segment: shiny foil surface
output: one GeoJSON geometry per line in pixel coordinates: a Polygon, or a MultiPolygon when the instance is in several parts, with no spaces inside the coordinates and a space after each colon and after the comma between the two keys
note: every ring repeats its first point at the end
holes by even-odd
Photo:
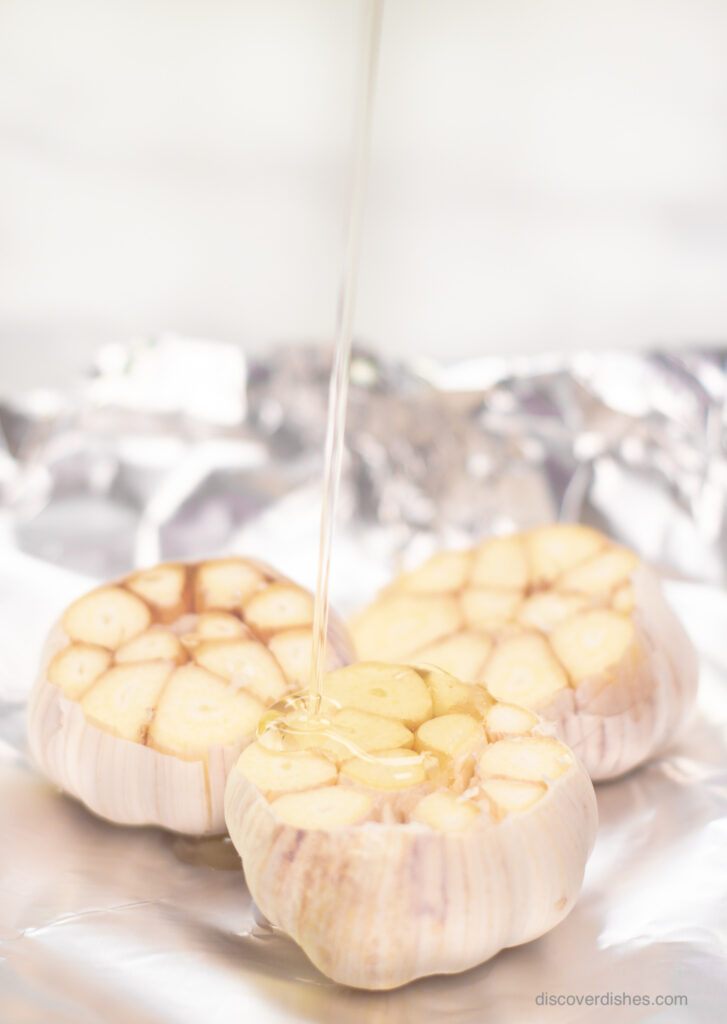
{"type": "Polygon", "coordinates": [[[394,572],[419,562],[438,547],[468,544],[483,536],[559,518],[589,522],[636,549],[665,576],[667,597],[682,617],[701,654],[700,705],[692,722],[666,754],[622,779],[596,787],[601,825],[581,896],[571,915],[549,934],[460,975],[425,979],[388,994],[346,990],[320,975],[293,943],[262,920],[248,894],[229,840],[190,840],[151,828],[126,829],[107,824],[52,788],[28,762],[23,713],[44,634],[65,605],[95,582],[159,560],[237,552],[261,557],[309,587],[314,583],[323,443],[330,353],[319,347],[282,349],[268,358],[245,358],[236,346],[167,337],[101,349],[92,372],[73,392],[5,396],[0,405],[0,1018],[3,1024],[175,1024],[309,1021],[378,1024],[436,1020],[454,1024],[629,1021],[717,1023],[727,1015],[727,529],[726,358],[722,351],[639,354],[614,352],[513,359],[485,358],[449,367],[401,365],[359,350],[354,358],[344,483],[332,574],[333,603],[345,615],[367,602],[394,572]]]}

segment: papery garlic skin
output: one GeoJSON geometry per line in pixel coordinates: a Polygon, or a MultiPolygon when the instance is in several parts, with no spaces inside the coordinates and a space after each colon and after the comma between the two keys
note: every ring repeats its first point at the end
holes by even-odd
{"type": "Polygon", "coordinates": [[[597,677],[584,680],[538,712],[555,724],[558,735],[575,750],[596,781],[618,777],[656,755],[678,736],[690,720],[696,701],[699,666],[696,650],[675,614],[665,600],[656,574],[642,562],[633,575],[635,644],[627,656],[609,671],[609,678],[597,677]]]}
{"type": "MultiPolygon", "coordinates": [[[[595,838],[597,812],[592,784],[579,760],[561,743],[544,735],[540,722],[520,718],[516,736],[485,735],[446,762],[444,773],[395,788],[362,782],[347,773],[341,755],[329,750],[321,755],[337,768],[337,778],[315,774],[312,761],[321,756],[318,750],[291,753],[293,771],[272,773],[250,747],[229,774],[225,800],[227,829],[242,859],[247,884],[258,907],[273,924],[289,933],[322,972],[339,983],[367,989],[390,989],[426,975],[462,971],[483,962],[503,948],[538,938],[571,911],[582,884],[584,867],[595,838]],[[311,788],[280,793],[280,776],[295,778],[296,757],[311,788]]],[[[488,709],[500,707],[476,687],[467,687],[471,694],[465,701],[454,680],[458,702],[443,717],[430,710],[426,724],[456,715],[486,724],[488,709]]],[[[390,666],[390,682],[376,678],[376,687],[392,695],[401,666],[390,666]]],[[[341,671],[365,677],[369,666],[364,662],[341,671]]],[[[444,736],[445,744],[465,734],[459,727],[444,736]]],[[[406,747],[385,754],[414,754],[406,747]]],[[[420,672],[429,687],[430,673],[420,672]]]]}
{"type": "MultiPolygon", "coordinates": [[[[124,825],[156,825],[191,836],[224,833],[224,788],[229,770],[254,735],[259,716],[275,700],[306,685],[312,635],[312,596],[271,568],[252,559],[230,558],[201,563],[158,566],[92,592],[73,603],[49,635],[28,707],[28,739],[34,761],[49,779],[100,816],[124,825]],[[261,629],[246,622],[246,609],[251,603],[258,621],[262,596],[275,587],[279,597],[265,611],[261,629]],[[198,664],[197,658],[209,658],[216,645],[223,656],[214,663],[222,676],[198,664]],[[291,625],[290,604],[305,609],[291,625]],[[235,570],[246,589],[235,591],[235,570]],[[146,685],[153,696],[146,704],[141,687],[146,685]],[[276,629],[276,613],[282,613],[284,627],[276,629]],[[281,662],[270,649],[277,640],[281,662]],[[141,704],[133,703],[141,691],[141,704]]],[[[333,616],[328,649],[329,668],[344,664],[352,658],[345,627],[333,616]]]]}
{"type": "Polygon", "coordinates": [[[683,729],[695,704],[698,676],[697,654],[681,623],[663,598],[657,575],[630,550],[614,544],[598,531],[578,525],[558,524],[486,541],[473,550],[441,553],[417,570],[399,577],[350,623],[358,657],[382,657],[437,665],[472,682],[483,683],[498,697],[530,709],[556,724],[558,734],[577,752],[594,780],[618,777],[659,752],[683,729]]]}

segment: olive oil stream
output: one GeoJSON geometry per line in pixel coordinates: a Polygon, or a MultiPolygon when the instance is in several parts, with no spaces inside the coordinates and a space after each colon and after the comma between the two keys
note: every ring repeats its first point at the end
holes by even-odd
{"type": "MultiPolygon", "coordinates": [[[[333,363],[329,388],[316,590],[315,597],[310,679],[308,689],[292,695],[272,706],[261,718],[257,732],[258,738],[271,749],[288,750],[329,740],[346,748],[352,757],[381,761],[393,767],[412,767],[413,757],[378,757],[363,750],[336,728],[333,719],[339,707],[323,693],[328,628],[330,568],[343,455],[355,309],[371,143],[373,112],[380,46],[383,0],[364,0],[357,110],[354,125],[353,167],[345,253],[337,316],[333,363]]],[[[424,754],[416,760],[425,760],[424,754]]]]}

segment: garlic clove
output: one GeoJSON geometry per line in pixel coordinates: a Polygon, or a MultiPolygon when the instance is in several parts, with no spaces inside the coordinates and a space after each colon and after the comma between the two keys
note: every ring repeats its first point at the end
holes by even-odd
{"type": "MultiPolygon", "coordinates": [[[[358,656],[433,665],[485,686],[499,700],[535,711],[553,722],[560,737],[578,752],[593,779],[615,778],[655,754],[680,731],[695,703],[698,669],[695,651],[679,621],[664,600],[654,573],[637,556],[592,528],[574,524],[554,524],[507,537],[489,539],[469,552],[470,574],[461,565],[468,552],[456,552],[459,578],[468,580],[458,590],[449,588],[445,595],[411,595],[408,575],[403,587],[394,579],[379,599],[352,619],[351,630],[358,656]],[[432,602],[446,601],[450,616],[434,616],[432,602]],[[454,602],[460,606],[461,619],[451,613],[454,602]]],[[[426,564],[417,578],[429,577],[426,564]]],[[[440,557],[434,567],[448,564],[440,557]]]]}
{"type": "MultiPolygon", "coordinates": [[[[204,834],[224,832],[223,802],[225,782],[231,766],[253,738],[261,714],[273,702],[299,686],[299,679],[273,654],[273,641],[290,633],[290,614],[274,618],[280,592],[309,595],[268,567],[244,558],[226,558],[198,564],[157,566],[95,590],[75,601],[52,631],[42,657],[38,679],[29,700],[28,737],[35,761],[54,783],[101,816],[123,824],[157,824],[178,832],[204,834]],[[264,636],[256,636],[243,621],[243,605],[254,596],[264,596],[269,589],[278,597],[267,605],[264,636]]],[[[331,667],[343,666],[351,657],[346,633],[333,615],[326,656],[331,667]]],[[[297,626],[296,645],[311,648],[311,626],[297,626]]]]}
{"type": "MultiPolygon", "coordinates": [[[[483,689],[453,679],[451,687],[470,711],[435,715],[433,701],[415,733],[418,752],[401,746],[342,761],[319,749],[316,729],[298,737],[312,746],[296,753],[265,748],[260,739],[247,748],[230,773],[224,797],[228,831],[242,859],[246,880],[254,901],[271,923],[289,933],[324,974],[342,984],[371,989],[389,989],[426,975],[465,970],[495,955],[500,949],[533,939],[558,923],[571,910],[580,889],[585,863],[595,838],[596,806],[592,784],[580,762],[560,741],[542,734],[538,717],[479,697],[483,689]],[[520,735],[488,743],[485,727],[488,716],[507,725],[509,714],[520,735]]],[[[442,673],[364,662],[332,674],[352,684],[337,687],[324,679],[324,691],[336,690],[343,714],[361,715],[360,694],[381,690],[386,724],[407,728],[412,719],[412,673],[427,690],[442,673]]]]}

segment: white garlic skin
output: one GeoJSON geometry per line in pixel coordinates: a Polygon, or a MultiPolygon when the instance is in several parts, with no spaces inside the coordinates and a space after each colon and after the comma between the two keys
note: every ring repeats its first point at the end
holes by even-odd
{"type": "Polygon", "coordinates": [[[547,794],[531,808],[495,824],[484,813],[475,824],[460,832],[445,833],[414,823],[390,825],[372,821],[331,831],[298,829],[277,819],[269,803],[236,767],[228,778],[225,801],[227,829],[242,859],[247,884],[255,902],[271,923],[287,932],[324,974],[343,985],[376,990],[396,988],[422,976],[463,971],[487,960],[502,949],[535,939],[559,923],[571,911],[581,887],[585,864],[596,838],[597,808],[592,784],[582,765],[575,760],[568,772],[550,783],[547,794]]]}
{"type": "MultiPolygon", "coordinates": [[[[41,654],[39,671],[29,698],[27,717],[27,735],[33,762],[60,789],[77,799],[95,814],[114,823],[134,826],[157,825],[174,832],[196,836],[225,834],[226,828],[224,816],[224,792],[227,775],[242,751],[254,738],[254,732],[241,737],[233,746],[207,746],[205,760],[187,760],[114,735],[88,721],[78,701],[66,697],[60,687],[46,678],[53,657],[73,642],[59,622],[53,626],[41,654]]],[[[329,634],[332,655],[338,665],[346,664],[353,656],[346,630],[335,614],[331,611],[329,634]]],[[[289,581],[273,569],[252,559],[244,560],[264,570],[273,580],[289,581]]],[[[185,622],[191,627],[196,616],[187,614],[177,622],[178,630],[185,622]]]]}
{"type": "Polygon", "coordinates": [[[699,671],[697,652],[680,621],[665,599],[656,572],[641,562],[632,578],[636,606],[632,614],[636,635],[633,658],[606,674],[582,681],[576,690],[563,690],[549,706],[538,712],[554,724],[557,735],[579,755],[594,781],[612,779],[622,775],[659,753],[674,740],[689,722],[695,708],[699,671]]]}

